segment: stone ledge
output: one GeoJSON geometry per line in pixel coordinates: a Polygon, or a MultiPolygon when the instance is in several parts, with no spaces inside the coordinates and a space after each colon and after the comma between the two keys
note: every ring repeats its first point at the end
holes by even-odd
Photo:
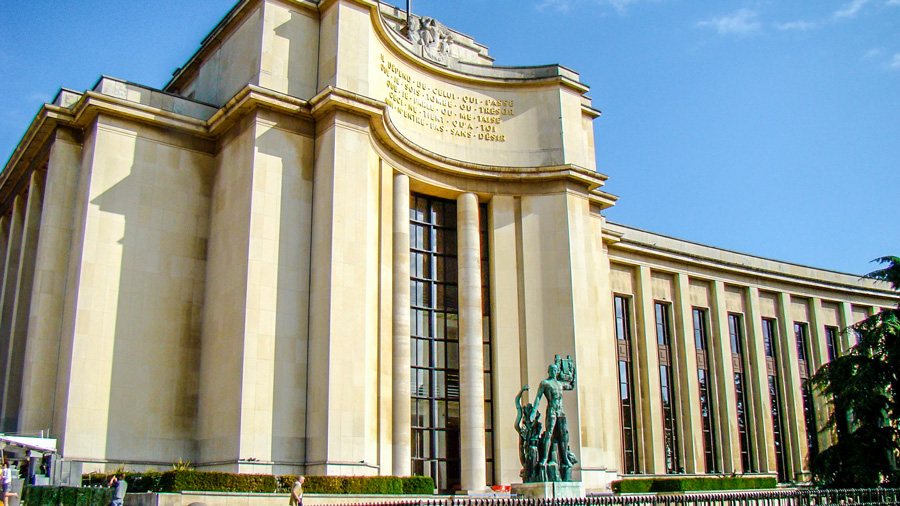
{"type": "Polygon", "coordinates": [[[514,494],[520,495],[525,498],[530,499],[567,498],[578,498],[586,496],[584,482],[538,482],[536,483],[520,483],[512,485],[511,490],[514,494]]]}

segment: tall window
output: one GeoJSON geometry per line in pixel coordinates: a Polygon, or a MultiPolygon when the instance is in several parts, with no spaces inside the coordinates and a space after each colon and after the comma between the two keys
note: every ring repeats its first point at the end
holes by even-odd
{"type": "Polygon", "coordinates": [[[764,340],[769,392],[771,404],[776,462],[779,482],[787,482],[787,455],[784,445],[783,427],[781,414],[783,410],[778,368],[777,361],[777,328],[776,321],[772,319],[762,319],[762,327],[764,340]]]}
{"type": "Polygon", "coordinates": [[[743,472],[755,472],[755,468],[752,453],[748,411],[750,407],[748,403],[744,370],[744,358],[743,327],[741,315],[735,314],[729,314],[728,319],[733,361],[734,379],[736,402],[736,410],[743,472]]]}
{"type": "Polygon", "coordinates": [[[412,194],[410,209],[411,332],[412,430],[413,445],[412,454],[413,474],[433,477],[438,488],[443,491],[458,489],[460,484],[460,432],[457,251],[456,210],[455,202],[412,194]]]}
{"type": "Polygon", "coordinates": [[[801,389],[807,438],[808,453],[810,459],[816,455],[819,451],[818,440],[818,434],[813,396],[810,388],[806,381],[810,375],[809,353],[810,349],[808,339],[808,324],[804,323],[795,323],[794,328],[798,351],[798,361],[800,376],[802,383],[801,389]]]}
{"type": "Polygon", "coordinates": [[[838,328],[833,326],[826,326],[825,329],[826,344],[828,357],[828,361],[832,361],[837,357],[838,351],[838,328]]]}
{"type": "MultiPolygon", "coordinates": [[[[458,490],[460,483],[460,408],[458,306],[457,219],[456,202],[415,194],[410,196],[411,335],[412,454],[413,474],[433,477],[440,491],[458,490]]],[[[485,444],[488,484],[493,481],[493,451],[490,322],[490,299],[486,231],[486,211],[481,207],[481,244],[484,348],[485,412],[485,444]]]]}
{"type": "Polygon", "coordinates": [[[717,461],[718,450],[716,443],[714,417],[712,377],[710,373],[708,343],[707,310],[694,308],[693,313],[693,321],[694,335],[697,357],[700,403],[703,437],[705,466],[707,473],[719,472],[717,461]]]}
{"type": "Polygon", "coordinates": [[[631,356],[631,319],[629,299],[622,296],[615,296],[614,300],[617,346],[622,435],[623,474],[637,474],[639,465],[638,460],[638,448],[635,416],[636,412],[635,399],[633,393],[633,374],[631,356]]]}
{"type": "Polygon", "coordinates": [[[667,304],[656,302],[655,306],[656,328],[658,347],[661,399],[662,401],[666,472],[670,474],[682,472],[679,455],[678,429],[677,425],[675,387],[673,379],[673,363],[670,342],[669,308],[667,304]]]}

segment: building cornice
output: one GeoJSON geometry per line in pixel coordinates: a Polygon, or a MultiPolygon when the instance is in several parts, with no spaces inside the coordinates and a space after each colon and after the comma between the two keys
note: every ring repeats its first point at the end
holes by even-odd
{"type": "Polygon", "coordinates": [[[613,207],[620,197],[601,190],[598,188],[594,188],[591,192],[591,202],[599,206],[602,211],[608,208],[613,207]]]}
{"type": "Polygon", "coordinates": [[[127,119],[208,140],[217,140],[234,123],[257,108],[265,108],[296,117],[318,121],[337,109],[367,118],[375,142],[380,144],[382,153],[405,160],[407,166],[430,172],[476,181],[514,182],[522,185],[564,180],[584,189],[592,203],[604,209],[614,205],[617,197],[599,190],[605,183],[607,176],[574,164],[517,168],[485,165],[448,158],[420,146],[406,138],[392,122],[389,109],[385,103],[359,94],[336,88],[327,88],[308,101],[249,84],[207,119],[192,117],[96,91],[85,91],[69,108],[47,103],[39,112],[0,177],[0,203],[8,201],[18,186],[17,182],[26,172],[57,125],[66,125],[83,132],[99,114],[127,119]]]}
{"type": "Polygon", "coordinates": [[[219,137],[240,118],[258,108],[264,108],[310,120],[314,118],[308,101],[253,85],[248,85],[239,92],[220,109],[210,117],[207,123],[207,130],[211,136],[219,137]]]}
{"type": "Polygon", "coordinates": [[[885,285],[871,280],[862,279],[858,276],[783,262],[730,251],[651,233],[609,222],[604,230],[604,241],[609,247],[610,262],[635,266],[649,262],[656,264],[661,272],[687,272],[690,276],[697,279],[712,280],[727,276],[731,278],[730,283],[747,286],[760,284],[777,285],[792,285],[807,291],[818,290],[836,291],[840,293],[890,299],[895,303],[900,302],[900,297],[885,285]],[[642,239],[629,231],[659,239],[655,241],[642,239]],[[680,249],[664,243],[678,244],[680,249]],[[687,266],[682,269],[676,265],[687,266]]]}
{"type": "Polygon", "coordinates": [[[59,124],[74,124],[73,116],[68,109],[51,104],[44,104],[34,118],[0,174],[0,214],[5,213],[12,200],[22,187],[21,182],[45,153],[48,140],[59,124]]]}
{"type": "Polygon", "coordinates": [[[104,113],[182,132],[198,136],[209,137],[207,126],[207,121],[182,115],[177,113],[92,91],[87,91],[83,96],[72,108],[72,122],[77,126],[83,129],[89,125],[97,115],[104,113]]]}
{"type": "Polygon", "coordinates": [[[602,239],[606,244],[611,245],[619,243],[622,240],[623,234],[622,232],[609,230],[607,227],[602,230],[602,239]]]}

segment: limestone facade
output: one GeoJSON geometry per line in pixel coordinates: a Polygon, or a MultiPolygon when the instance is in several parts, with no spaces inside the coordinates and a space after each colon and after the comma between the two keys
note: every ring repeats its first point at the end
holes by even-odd
{"type": "Polygon", "coordinates": [[[828,434],[807,438],[807,417],[823,417],[822,399],[804,399],[802,377],[852,344],[852,336],[832,333],[898,301],[888,289],[852,276],[778,262],[691,243],[607,222],[603,214],[618,198],[602,191],[607,177],[596,172],[592,122],[598,115],[576,73],[561,66],[514,68],[493,66],[486,48],[464,35],[434,24],[432,46],[408,34],[403,12],[372,0],[241,0],[162,91],[104,76],[87,92],[63,90],[37,116],[0,176],[0,362],[3,431],[50,433],[74,471],[166,468],[181,458],[202,469],[252,473],[353,475],[432,474],[442,490],[477,490],[520,481],[514,399],[524,384],[538,385],[555,355],[574,357],[578,371],[577,389],[565,396],[571,446],[579,461],[576,473],[590,491],[603,491],[611,480],[626,474],[777,473],[785,481],[805,480],[811,441],[828,445],[828,434]],[[707,344],[698,355],[698,332],[707,344]]]}

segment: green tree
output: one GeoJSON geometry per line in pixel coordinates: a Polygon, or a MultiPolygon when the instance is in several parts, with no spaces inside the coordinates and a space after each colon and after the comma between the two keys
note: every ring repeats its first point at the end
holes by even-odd
{"type": "MultiPolygon", "coordinates": [[[[900,346],[900,303],[897,308],[886,309],[844,330],[856,334],[858,341],[847,353],[822,366],[810,379],[811,384],[828,399],[832,407],[824,430],[832,430],[836,436],[835,443],[818,454],[811,462],[813,481],[822,487],[860,488],[900,485],[900,474],[896,462],[900,454],[900,346]]],[[[900,257],[890,256],[874,260],[885,267],[868,274],[866,278],[888,282],[894,290],[900,292],[900,257]]]]}

